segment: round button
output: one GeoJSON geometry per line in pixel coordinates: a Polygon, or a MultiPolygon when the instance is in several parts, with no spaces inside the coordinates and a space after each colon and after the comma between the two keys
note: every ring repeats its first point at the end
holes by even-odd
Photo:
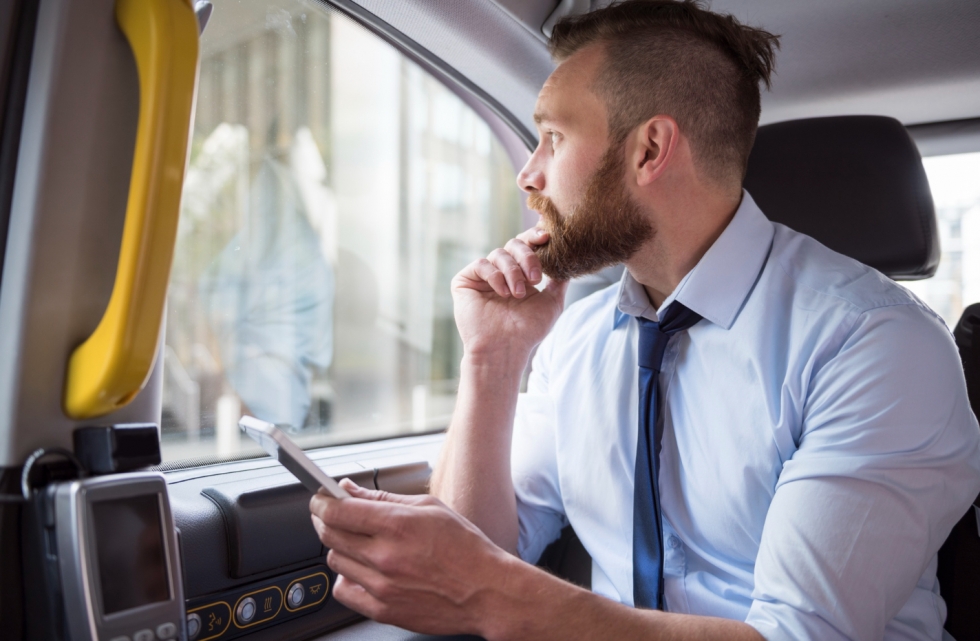
{"type": "Polygon", "coordinates": [[[154,632],[149,629],[144,629],[138,631],[134,633],[133,637],[133,641],[154,641],[154,632]]]}
{"type": "Polygon", "coordinates": [[[157,638],[163,641],[167,641],[177,636],[177,626],[171,622],[167,622],[157,626],[156,631],[157,638]]]}
{"type": "Polygon", "coordinates": [[[297,582],[295,583],[288,589],[287,596],[288,603],[291,608],[295,608],[301,605],[305,598],[305,590],[302,584],[297,582]]]}
{"type": "Polygon", "coordinates": [[[255,600],[251,597],[247,597],[238,604],[236,611],[236,619],[239,624],[246,624],[252,621],[255,616],[257,607],[255,600]]]}
{"type": "Polygon", "coordinates": [[[681,544],[679,539],[676,536],[672,535],[668,539],[668,546],[673,549],[679,548],[681,544]]]}
{"type": "Polygon", "coordinates": [[[188,638],[192,641],[199,635],[201,628],[201,617],[196,613],[192,613],[187,616],[186,622],[188,638]]]}

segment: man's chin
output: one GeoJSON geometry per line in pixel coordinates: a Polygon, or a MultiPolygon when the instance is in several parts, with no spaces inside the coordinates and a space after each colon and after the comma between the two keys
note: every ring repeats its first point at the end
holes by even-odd
{"type": "Polygon", "coordinates": [[[623,261],[617,260],[595,260],[585,261],[577,260],[569,261],[558,260],[550,256],[543,256],[538,252],[542,269],[542,273],[552,280],[559,281],[566,281],[576,278],[596,273],[605,268],[623,261]]]}

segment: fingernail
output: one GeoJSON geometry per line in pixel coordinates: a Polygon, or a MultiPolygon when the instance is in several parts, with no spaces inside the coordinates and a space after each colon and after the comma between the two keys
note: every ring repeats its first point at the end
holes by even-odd
{"type": "Polygon", "coordinates": [[[517,283],[516,288],[515,286],[515,291],[518,296],[523,296],[525,293],[525,287],[523,283],[517,283]]]}
{"type": "Polygon", "coordinates": [[[539,228],[535,230],[535,234],[539,237],[544,235],[546,233],[545,230],[539,228]]]}
{"type": "Polygon", "coordinates": [[[541,276],[541,274],[540,270],[536,269],[532,269],[530,273],[530,277],[532,281],[536,281],[540,280],[541,276]]]}

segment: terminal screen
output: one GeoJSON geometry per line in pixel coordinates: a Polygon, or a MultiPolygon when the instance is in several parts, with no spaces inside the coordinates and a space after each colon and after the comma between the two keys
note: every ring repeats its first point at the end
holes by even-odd
{"type": "Polygon", "coordinates": [[[163,539],[161,516],[158,496],[155,494],[94,502],[92,506],[98,570],[100,581],[104,616],[153,603],[170,600],[170,593],[163,539]]]}

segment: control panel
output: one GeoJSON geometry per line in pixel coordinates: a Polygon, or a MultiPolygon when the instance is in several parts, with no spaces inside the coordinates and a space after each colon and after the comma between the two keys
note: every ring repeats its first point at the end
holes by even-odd
{"type": "Polygon", "coordinates": [[[326,603],[330,587],[330,576],[326,566],[319,565],[278,577],[248,585],[226,592],[187,600],[187,637],[189,641],[204,641],[232,639],[272,625],[316,611],[326,603]]]}

